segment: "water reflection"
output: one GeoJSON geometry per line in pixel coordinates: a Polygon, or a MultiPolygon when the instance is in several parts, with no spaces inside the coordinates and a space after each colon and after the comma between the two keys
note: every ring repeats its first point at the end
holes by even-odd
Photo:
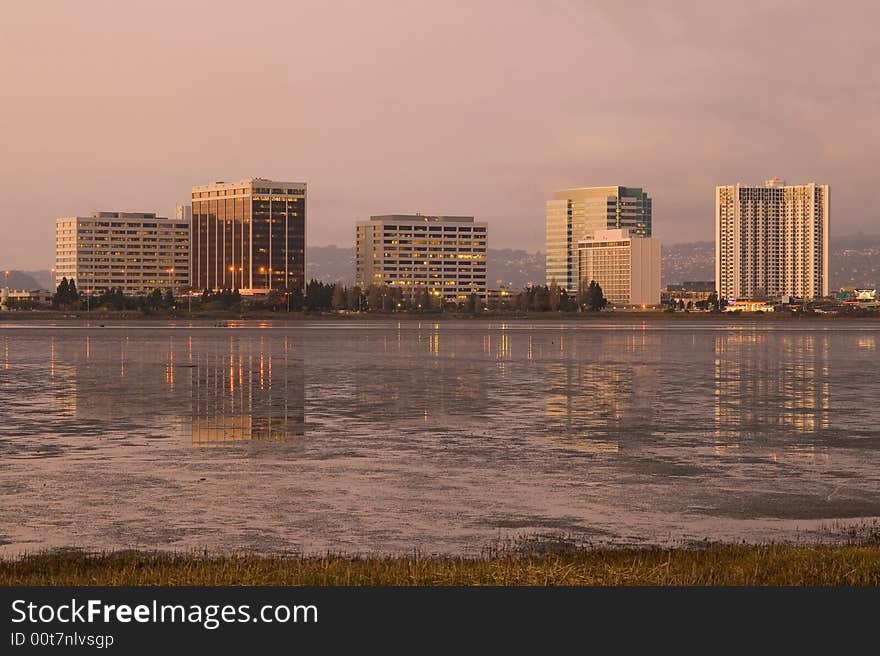
{"type": "Polygon", "coordinates": [[[724,334],[715,337],[715,428],[717,436],[733,439],[790,432],[801,436],[829,428],[831,403],[830,380],[830,339],[827,335],[756,333],[724,334]]]}
{"type": "Polygon", "coordinates": [[[661,398],[659,370],[662,366],[662,338],[656,336],[651,340],[641,331],[633,334],[604,334],[574,339],[561,334],[550,343],[550,353],[561,348],[563,357],[555,357],[544,365],[545,376],[544,413],[556,445],[580,452],[615,453],[619,451],[621,441],[630,442],[648,439],[663,425],[658,415],[661,398]]]}
{"type": "Polygon", "coordinates": [[[304,376],[302,360],[292,356],[287,341],[280,353],[273,354],[261,338],[258,343],[231,338],[228,343],[217,342],[197,353],[193,359],[191,380],[192,410],[191,440],[192,446],[206,446],[242,440],[275,440],[304,435],[304,376]]]}
{"type": "MultiPolygon", "coordinates": [[[[159,340],[144,334],[131,335],[108,332],[60,337],[52,336],[43,342],[48,383],[31,392],[30,401],[51,408],[51,429],[65,434],[101,436],[114,439],[138,437],[166,439],[175,437],[195,446],[245,440],[273,440],[304,435],[304,370],[301,357],[296,356],[289,340],[274,341],[207,336],[200,337],[173,335],[159,340]]],[[[6,336],[2,343],[2,372],[11,369],[16,346],[6,336]]]]}
{"type": "Polygon", "coordinates": [[[303,550],[473,552],[499,536],[557,531],[624,542],[702,537],[714,539],[788,539],[808,520],[878,516],[879,456],[875,416],[876,377],[869,361],[880,331],[864,324],[763,324],[711,325],[703,321],[604,325],[599,321],[500,325],[477,321],[422,323],[354,322],[237,325],[232,329],[174,327],[145,322],[125,328],[0,328],[0,488],[5,493],[0,550],[60,547],[303,550]],[[308,444],[302,437],[308,415],[308,444]]]}

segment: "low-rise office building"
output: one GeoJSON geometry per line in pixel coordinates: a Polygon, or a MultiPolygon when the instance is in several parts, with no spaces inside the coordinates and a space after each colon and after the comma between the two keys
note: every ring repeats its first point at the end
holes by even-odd
{"type": "Polygon", "coordinates": [[[418,215],[376,215],[368,221],[358,222],[356,230],[356,284],[364,290],[374,285],[400,288],[406,299],[424,291],[447,302],[464,302],[472,293],[484,298],[486,291],[487,223],[475,221],[473,217],[453,216],[426,216],[418,215]]]}
{"type": "Polygon", "coordinates": [[[8,298],[13,301],[28,302],[38,306],[51,304],[54,296],[54,292],[49,290],[38,289],[36,290],[8,290],[8,298]]]}
{"type": "Polygon", "coordinates": [[[75,281],[79,292],[94,294],[118,287],[126,295],[140,295],[149,293],[156,289],[170,289],[175,293],[189,286],[190,226],[188,222],[159,217],[154,213],[114,212],[95,212],[91,216],[61,218],[56,221],[56,247],[55,270],[56,286],[64,278],[75,281]]]}
{"type": "Polygon", "coordinates": [[[660,244],[655,238],[632,236],[627,228],[608,230],[597,230],[587,234],[585,238],[579,242],[578,249],[580,288],[585,289],[593,280],[600,285],[608,302],[614,305],[656,305],[660,303],[660,269],[661,265],[660,244]]]}
{"type": "Polygon", "coordinates": [[[715,293],[715,281],[687,281],[680,284],[671,284],[667,285],[666,290],[661,293],[661,302],[669,304],[688,303],[695,305],[709,300],[715,293]]]}
{"type": "Polygon", "coordinates": [[[724,312],[734,312],[738,311],[751,312],[774,312],[775,308],[774,304],[766,301],[740,300],[734,300],[726,303],[723,309],[724,312]]]}

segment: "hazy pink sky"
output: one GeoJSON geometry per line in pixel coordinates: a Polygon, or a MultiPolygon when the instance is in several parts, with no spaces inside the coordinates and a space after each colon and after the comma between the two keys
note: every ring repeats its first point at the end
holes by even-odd
{"type": "Polygon", "coordinates": [[[877,231],[880,94],[879,2],[727,2],[650,2],[596,1],[292,2],[32,0],[5,4],[0,21],[0,266],[29,269],[51,266],[54,250],[54,218],[101,209],[171,213],[175,204],[188,202],[191,185],[260,176],[309,182],[308,243],[352,245],[354,221],[376,214],[398,212],[472,214],[490,222],[490,246],[544,250],[544,202],[558,187],[615,184],[644,186],[653,197],[655,234],[667,243],[713,238],[713,186],[780,176],[791,182],[817,181],[831,184],[833,232],[877,231]]]}

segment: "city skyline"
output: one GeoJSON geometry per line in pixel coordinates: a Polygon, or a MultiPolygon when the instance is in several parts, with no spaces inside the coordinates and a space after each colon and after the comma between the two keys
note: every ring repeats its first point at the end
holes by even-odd
{"type": "Polygon", "coordinates": [[[503,6],[489,2],[466,6],[373,4],[366,8],[345,4],[346,21],[338,22],[338,8],[320,3],[262,3],[274,20],[258,31],[239,20],[236,6],[217,3],[211,12],[159,1],[133,19],[132,9],[83,2],[74,7],[59,2],[50,13],[29,5],[10,6],[0,30],[5,75],[2,178],[9,192],[0,197],[0,230],[16,238],[0,240],[0,262],[13,270],[49,265],[55,219],[110,208],[170,216],[192,185],[213,179],[235,179],[249,172],[307,180],[310,185],[310,245],[335,244],[357,219],[390,211],[473,215],[494,225],[495,246],[533,250],[543,243],[543,203],[553,190],[579,185],[638,184],[649,190],[655,202],[656,235],[664,244],[713,239],[713,187],[733,181],[751,184],[775,176],[798,181],[820,180],[835,188],[835,232],[871,231],[880,194],[871,162],[878,139],[873,120],[879,95],[863,83],[880,51],[871,29],[880,12],[875,4],[756,3],[748,10],[725,16],[721,31],[714,8],[691,2],[628,8],[605,2],[503,6]],[[272,90],[270,102],[254,102],[250,94],[229,93],[237,81],[272,90]],[[456,38],[425,39],[428,29],[456,38]],[[139,44],[138,48],[116,48],[120,40],[139,44]],[[273,38],[296,31],[298,39],[273,38]],[[772,38],[783,24],[785,39],[772,38]]]}

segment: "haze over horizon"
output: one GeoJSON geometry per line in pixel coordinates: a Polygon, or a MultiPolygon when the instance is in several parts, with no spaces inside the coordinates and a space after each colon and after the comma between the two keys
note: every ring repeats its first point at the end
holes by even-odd
{"type": "Polygon", "coordinates": [[[26,270],[49,266],[54,257],[54,219],[98,210],[151,211],[172,217],[174,205],[188,202],[192,185],[254,177],[304,181],[309,184],[308,244],[351,246],[355,222],[378,213],[469,214],[490,222],[489,247],[544,250],[544,203],[561,187],[619,184],[644,187],[653,198],[655,235],[665,243],[714,239],[714,188],[716,184],[759,183],[776,175],[792,183],[819,182],[831,185],[831,233],[877,232],[880,86],[876,84],[880,3],[855,1],[832,3],[782,1],[738,3],[722,14],[714,4],[680,0],[646,8],[615,0],[522,2],[266,2],[82,2],[38,1],[6,6],[0,32],[0,70],[3,76],[0,175],[0,266],[26,270]]]}

